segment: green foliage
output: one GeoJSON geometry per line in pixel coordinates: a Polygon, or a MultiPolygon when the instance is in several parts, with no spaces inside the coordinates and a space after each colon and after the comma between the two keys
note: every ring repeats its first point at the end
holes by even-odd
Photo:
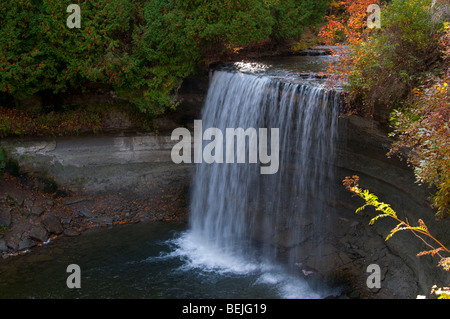
{"type": "Polygon", "coordinates": [[[0,24],[1,28],[0,39],[0,79],[3,91],[19,96],[32,95],[42,90],[49,89],[56,93],[65,91],[69,87],[80,87],[87,81],[114,82],[113,72],[117,66],[114,60],[109,63],[102,63],[114,54],[114,49],[119,47],[119,37],[129,29],[130,16],[127,8],[131,7],[130,2],[125,0],[112,0],[99,4],[92,2],[81,3],[82,11],[82,29],[67,29],[66,20],[68,16],[65,8],[74,1],[32,0],[19,0],[17,1],[5,1],[0,6],[0,24]]]}
{"type": "Polygon", "coordinates": [[[382,9],[381,30],[373,32],[370,37],[352,50],[353,57],[346,88],[352,93],[351,98],[361,101],[368,112],[373,114],[373,108],[378,104],[390,109],[401,106],[410,94],[412,89],[418,85],[425,75],[436,67],[440,57],[439,45],[436,36],[443,27],[443,22],[433,22],[433,13],[430,0],[413,0],[409,1],[395,0],[382,9]]]}
{"type": "Polygon", "coordinates": [[[406,230],[419,231],[424,233],[428,231],[425,225],[422,222],[422,225],[413,227],[407,223],[403,221],[399,220],[395,211],[391,208],[390,204],[387,204],[383,202],[380,202],[378,197],[370,192],[366,189],[359,189],[357,183],[352,189],[352,191],[361,197],[365,202],[365,204],[357,209],[356,213],[360,212],[366,208],[366,207],[371,206],[375,208],[375,211],[379,211],[381,212],[370,220],[369,225],[373,225],[378,219],[386,217],[390,217],[401,222],[387,235],[386,240],[390,239],[393,235],[399,231],[406,230]]]}
{"type": "Polygon", "coordinates": [[[304,26],[312,25],[322,20],[324,12],[326,11],[329,1],[309,1],[287,0],[279,2],[271,7],[272,16],[277,20],[273,27],[273,36],[277,39],[299,39],[303,31],[304,26]]]}
{"type": "MultiPolygon", "coordinates": [[[[408,160],[414,167],[417,183],[422,184],[427,183],[435,188],[436,192],[433,196],[433,205],[437,212],[437,216],[442,218],[450,215],[450,125],[450,91],[449,87],[450,79],[450,72],[448,68],[440,77],[429,76],[425,84],[414,90],[415,97],[408,107],[394,111],[391,118],[394,129],[393,135],[397,137],[390,154],[401,153],[402,148],[409,148],[408,160]]],[[[447,23],[445,31],[441,37],[443,46],[444,60],[444,65],[450,65],[450,55],[447,53],[450,47],[450,24],[447,23]]]]}
{"type": "Polygon", "coordinates": [[[227,1],[223,2],[215,1],[201,1],[182,1],[180,6],[187,15],[187,25],[188,32],[191,37],[198,37],[198,41],[205,45],[217,42],[223,42],[231,46],[238,46],[247,44],[256,41],[260,41],[268,38],[272,32],[272,28],[274,21],[269,8],[261,1],[244,0],[240,1],[227,1]]]}
{"type": "Polygon", "coordinates": [[[177,105],[176,91],[184,78],[195,71],[197,66],[213,52],[232,52],[234,47],[250,45],[256,42],[271,39],[283,40],[297,38],[303,30],[303,26],[319,19],[324,13],[326,0],[289,0],[285,1],[249,0],[232,1],[180,0],[147,0],[143,1],[117,0],[82,1],[78,0],[5,0],[0,5],[0,91],[8,93],[17,98],[32,95],[49,89],[56,93],[64,92],[72,88],[83,88],[86,83],[95,82],[109,85],[122,97],[137,105],[142,111],[157,115],[177,105]],[[67,7],[71,3],[79,4],[81,9],[81,29],[70,29],[66,27],[67,7]]]}

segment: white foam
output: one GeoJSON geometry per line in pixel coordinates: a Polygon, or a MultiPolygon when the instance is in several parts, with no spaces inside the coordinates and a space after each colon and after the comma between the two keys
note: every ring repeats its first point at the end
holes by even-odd
{"type": "Polygon", "coordinates": [[[173,251],[157,258],[181,258],[185,263],[179,270],[186,271],[197,270],[203,272],[212,272],[224,275],[228,274],[239,275],[253,275],[257,278],[253,285],[267,285],[277,293],[282,299],[319,299],[324,297],[312,290],[304,279],[288,274],[282,267],[265,261],[248,260],[247,258],[236,253],[226,252],[211,244],[206,242],[199,236],[189,231],[184,233],[179,237],[171,241],[170,245],[173,245],[173,251]]]}
{"type": "Polygon", "coordinates": [[[184,266],[186,269],[193,268],[198,268],[204,271],[212,271],[222,273],[245,274],[251,273],[259,269],[259,267],[257,263],[247,260],[237,254],[220,248],[212,244],[205,242],[202,238],[191,232],[184,232],[179,238],[172,240],[175,250],[169,254],[170,257],[178,257],[186,261],[184,266]]]}
{"type": "Polygon", "coordinates": [[[288,274],[280,267],[273,266],[272,269],[268,269],[264,272],[262,274],[254,284],[265,284],[273,286],[279,294],[281,298],[286,299],[317,299],[324,298],[319,294],[314,292],[304,280],[293,276],[288,274]]]}

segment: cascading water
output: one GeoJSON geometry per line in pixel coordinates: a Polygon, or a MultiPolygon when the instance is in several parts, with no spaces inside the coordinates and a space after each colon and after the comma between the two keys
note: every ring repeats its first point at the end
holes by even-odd
{"type": "MultiPolygon", "coordinates": [[[[336,288],[325,287],[309,276],[305,279],[301,271],[307,266],[316,267],[315,262],[322,262],[324,256],[334,258],[323,235],[327,228],[326,221],[336,215],[326,201],[332,200],[334,143],[336,138],[338,103],[337,95],[308,80],[301,80],[286,73],[286,58],[282,58],[284,68],[260,72],[251,69],[242,71],[248,65],[241,65],[239,70],[214,71],[202,117],[203,131],[213,127],[225,132],[227,128],[256,128],[279,128],[279,170],[273,174],[261,174],[261,167],[270,164],[250,163],[248,155],[244,164],[198,164],[193,181],[190,226],[183,223],[144,223],[100,230],[74,238],[64,237],[29,254],[7,259],[0,267],[0,297],[5,298],[79,298],[224,298],[228,299],[321,298],[339,294],[336,288]],[[78,263],[82,270],[82,289],[68,289],[65,284],[67,277],[67,264],[78,263]],[[324,243],[324,254],[318,253],[324,243]]],[[[317,64],[327,58],[300,59],[294,57],[287,62],[297,71],[297,61],[311,70],[311,63],[317,64]]],[[[224,152],[231,141],[227,137],[224,152]]],[[[209,141],[202,143],[208,148],[209,141]]]]}
{"type": "Polygon", "coordinates": [[[222,70],[213,73],[202,115],[203,130],[212,127],[218,128],[223,132],[228,128],[279,128],[279,171],[274,174],[261,175],[259,164],[248,163],[247,152],[247,164],[205,163],[198,164],[194,176],[191,209],[191,229],[186,240],[190,249],[197,252],[191,261],[215,269],[221,268],[244,272],[252,269],[255,263],[281,261],[293,270],[300,264],[305,244],[321,249],[321,229],[326,223],[326,202],[332,195],[329,181],[333,175],[332,165],[336,135],[339,104],[337,94],[320,87],[307,84],[281,81],[269,76],[222,70]]]}

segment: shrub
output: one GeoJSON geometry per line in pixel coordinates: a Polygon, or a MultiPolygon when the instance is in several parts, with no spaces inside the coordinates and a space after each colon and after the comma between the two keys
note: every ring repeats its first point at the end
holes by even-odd
{"type": "Polygon", "coordinates": [[[428,0],[415,0],[409,1],[395,0],[382,10],[382,29],[352,51],[352,63],[347,80],[346,88],[353,94],[349,97],[363,102],[369,113],[373,113],[375,105],[380,105],[387,109],[392,109],[400,106],[407,100],[412,90],[423,80],[424,76],[438,66],[440,58],[439,44],[436,38],[439,28],[432,21],[432,12],[428,0]]]}
{"type": "Polygon", "coordinates": [[[321,35],[328,44],[337,42],[336,30],[341,32],[345,37],[344,41],[349,47],[345,50],[340,51],[341,58],[329,72],[337,74],[346,91],[348,91],[347,100],[349,104],[356,105],[363,114],[373,115],[375,106],[379,106],[383,112],[403,105],[413,89],[422,81],[425,76],[439,66],[441,56],[437,37],[443,26],[443,17],[435,19],[436,7],[445,5],[439,4],[432,10],[430,0],[413,0],[409,1],[395,0],[386,5],[382,6],[381,17],[381,29],[365,29],[367,18],[366,8],[370,1],[359,0],[357,1],[344,1],[345,9],[341,19],[335,16],[328,17],[329,23],[321,30],[321,35]]]}
{"type": "MultiPolygon", "coordinates": [[[[450,97],[450,72],[447,67],[446,73],[438,77],[430,77],[424,85],[414,90],[416,96],[412,103],[406,108],[394,111],[392,115],[394,130],[393,135],[399,138],[394,144],[390,154],[401,153],[401,149],[409,149],[408,161],[413,165],[417,182],[421,184],[426,183],[438,189],[433,196],[433,205],[439,217],[447,217],[450,213],[450,97]]],[[[450,46],[450,24],[447,23],[445,31],[441,38],[442,39],[444,59],[445,65],[450,65],[450,58],[448,54],[450,46]]]]}
{"type": "MultiPolygon", "coordinates": [[[[381,30],[363,30],[358,23],[346,25],[334,17],[322,31],[325,40],[334,40],[334,34],[329,32],[329,26],[336,24],[345,32],[348,50],[342,52],[342,57],[329,71],[335,73],[347,92],[346,98],[350,112],[370,116],[378,115],[382,119],[387,121],[391,112],[393,135],[399,138],[393,145],[390,155],[397,153],[405,157],[413,165],[418,183],[427,183],[437,189],[433,199],[433,205],[439,217],[445,217],[450,211],[450,159],[448,155],[450,151],[450,129],[448,125],[450,118],[448,87],[449,83],[449,50],[450,46],[449,25],[444,23],[449,17],[450,6],[444,1],[414,0],[407,1],[393,0],[383,7],[381,14],[381,30]]],[[[351,22],[353,16],[364,17],[363,6],[355,11],[356,5],[365,1],[357,0],[353,7],[350,1],[343,1],[346,5],[344,16],[351,22]]]]}

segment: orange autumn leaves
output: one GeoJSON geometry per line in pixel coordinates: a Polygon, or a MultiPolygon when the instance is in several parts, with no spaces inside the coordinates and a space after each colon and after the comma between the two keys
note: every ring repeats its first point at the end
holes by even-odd
{"type": "Polygon", "coordinates": [[[400,0],[393,0],[383,8],[381,31],[371,30],[364,26],[367,21],[367,7],[369,1],[351,1],[334,2],[336,11],[342,18],[337,19],[330,15],[327,25],[323,27],[321,34],[329,44],[338,44],[342,50],[339,54],[340,58],[328,70],[329,76],[342,84],[345,91],[348,112],[370,117],[378,117],[390,122],[398,141],[392,145],[390,154],[404,155],[413,168],[418,183],[436,187],[436,192],[431,200],[438,217],[446,217],[450,212],[450,167],[448,155],[450,150],[448,141],[450,137],[449,90],[450,25],[441,14],[446,8],[438,1],[433,8],[429,0],[411,0],[407,2],[400,0]],[[330,28],[334,25],[340,27],[333,33],[330,28]],[[401,149],[412,150],[407,154],[402,154],[401,149]],[[336,37],[340,29],[342,33],[340,39],[336,37]]]}
{"type": "Polygon", "coordinates": [[[365,55],[361,51],[363,47],[362,45],[368,38],[369,32],[373,31],[367,27],[367,22],[369,15],[367,12],[369,7],[374,4],[379,5],[380,0],[348,0],[340,1],[334,0],[331,4],[330,14],[326,17],[327,23],[320,30],[319,35],[325,44],[337,46],[333,53],[341,58],[334,63],[330,63],[327,73],[331,85],[340,85],[346,82],[353,72],[352,67],[365,55]]]}
{"type": "Polygon", "coordinates": [[[331,5],[332,13],[326,18],[328,23],[324,26],[322,28],[319,35],[323,40],[326,45],[339,45],[345,43],[349,45],[359,45],[367,33],[367,21],[368,17],[367,10],[369,6],[375,4],[380,5],[380,0],[350,0],[338,1],[334,0],[331,5]]]}

